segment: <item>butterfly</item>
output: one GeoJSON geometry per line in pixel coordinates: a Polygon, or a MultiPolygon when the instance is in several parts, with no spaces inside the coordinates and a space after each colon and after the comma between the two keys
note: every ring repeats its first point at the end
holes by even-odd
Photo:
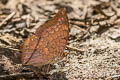
{"type": "Polygon", "coordinates": [[[52,19],[49,20],[45,23],[39,27],[38,27],[36,31],[33,35],[29,36],[28,37],[24,42],[21,48],[21,60],[23,65],[27,65],[40,66],[47,64],[53,63],[65,57],[68,54],[64,53],[64,49],[65,50],[68,40],[69,36],[69,30],[70,32],[68,18],[66,13],[66,9],[65,8],[61,8],[52,19]]]}

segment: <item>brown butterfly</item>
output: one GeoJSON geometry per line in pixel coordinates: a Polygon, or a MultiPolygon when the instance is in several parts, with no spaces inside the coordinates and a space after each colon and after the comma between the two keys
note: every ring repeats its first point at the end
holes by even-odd
{"type": "Polygon", "coordinates": [[[51,63],[55,62],[65,57],[66,53],[65,55],[64,50],[66,46],[69,36],[69,26],[68,19],[65,8],[61,8],[56,15],[56,16],[51,19],[39,27],[33,35],[28,37],[25,41],[23,45],[22,44],[21,53],[22,51],[21,56],[21,58],[23,65],[27,65],[40,66],[51,63]]]}

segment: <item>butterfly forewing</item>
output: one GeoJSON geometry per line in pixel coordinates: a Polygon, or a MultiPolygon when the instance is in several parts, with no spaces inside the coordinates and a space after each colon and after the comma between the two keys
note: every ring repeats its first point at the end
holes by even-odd
{"type": "Polygon", "coordinates": [[[67,43],[69,35],[69,25],[68,20],[65,9],[60,9],[58,13],[57,13],[55,17],[54,17],[44,24],[39,27],[36,31],[34,35],[27,38],[23,45],[22,50],[23,54],[22,52],[22,57],[23,65],[25,62],[28,66],[29,63],[29,65],[40,66],[51,63],[52,62],[53,62],[58,59],[63,57],[63,53],[67,43]],[[36,38],[33,40],[32,42],[32,38],[36,38]],[[32,49],[30,53],[29,50],[31,49],[32,49]]]}

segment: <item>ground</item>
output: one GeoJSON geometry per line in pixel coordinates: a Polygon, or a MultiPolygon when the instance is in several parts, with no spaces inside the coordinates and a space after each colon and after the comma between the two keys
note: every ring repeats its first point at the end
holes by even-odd
{"type": "Polygon", "coordinates": [[[70,26],[70,34],[69,41],[66,48],[65,52],[70,53],[65,58],[53,64],[46,65],[41,68],[39,68],[39,71],[43,73],[47,73],[45,76],[40,78],[42,80],[76,80],[119,80],[120,78],[120,23],[120,0],[65,0],[1,0],[0,3],[0,79],[15,79],[22,80],[20,79],[26,80],[31,79],[38,80],[38,75],[34,74],[35,73],[31,70],[23,70],[24,66],[22,66],[19,56],[20,52],[21,46],[26,38],[30,35],[34,33],[36,29],[37,28],[46,21],[53,17],[58,10],[59,8],[63,8],[63,7],[67,9],[67,13],[69,20],[70,26]]]}

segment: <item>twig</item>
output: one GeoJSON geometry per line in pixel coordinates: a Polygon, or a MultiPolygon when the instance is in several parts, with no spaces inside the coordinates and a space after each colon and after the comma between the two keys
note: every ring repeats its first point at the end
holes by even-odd
{"type": "Polygon", "coordinates": [[[6,72],[11,73],[12,73],[16,72],[17,68],[16,69],[15,65],[12,64],[13,62],[9,60],[10,59],[5,56],[3,54],[0,60],[0,64],[4,65],[3,68],[6,72]]]}
{"type": "Polygon", "coordinates": [[[4,19],[0,24],[0,27],[4,25],[5,23],[6,22],[12,18],[15,14],[15,12],[12,12],[9,16],[4,19]]]}
{"type": "Polygon", "coordinates": [[[27,78],[33,78],[35,76],[34,73],[35,72],[29,72],[25,73],[19,73],[6,75],[0,75],[0,80],[7,80],[5,79],[9,80],[13,79],[12,80],[20,78],[24,78],[22,77],[27,78]]]}
{"type": "Polygon", "coordinates": [[[84,32],[80,37],[78,37],[73,41],[72,42],[72,43],[78,41],[84,40],[90,36],[89,32],[90,28],[89,26],[88,29],[85,31],[84,32]]]}
{"type": "Polygon", "coordinates": [[[81,52],[84,51],[75,47],[70,46],[66,46],[68,49],[81,52]]]}
{"type": "Polygon", "coordinates": [[[114,75],[107,78],[108,80],[112,78],[120,78],[120,74],[116,75],[114,75]]]}
{"type": "Polygon", "coordinates": [[[111,77],[113,78],[120,77],[120,73],[119,75],[115,75],[111,77]]]}
{"type": "Polygon", "coordinates": [[[5,48],[15,51],[21,51],[19,49],[11,48],[13,47],[6,45],[8,46],[1,45],[0,44],[1,48],[5,48]]]}
{"type": "Polygon", "coordinates": [[[102,10],[100,5],[96,5],[98,6],[95,6],[95,10],[101,14],[104,15],[105,18],[108,19],[111,17],[109,16],[104,12],[102,11],[104,10],[102,10]]]}

